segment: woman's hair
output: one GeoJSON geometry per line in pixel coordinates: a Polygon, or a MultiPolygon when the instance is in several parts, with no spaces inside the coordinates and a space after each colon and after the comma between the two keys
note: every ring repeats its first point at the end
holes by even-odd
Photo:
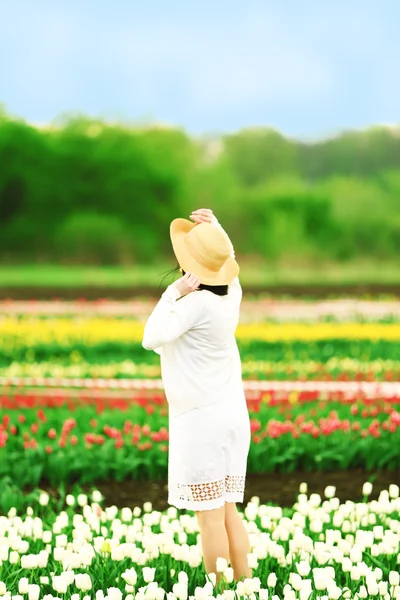
{"type": "MultiPolygon", "coordinates": [[[[198,288],[199,291],[203,290],[207,290],[219,296],[224,296],[228,294],[228,285],[217,285],[213,286],[213,285],[200,284],[198,288]]],[[[170,270],[171,271],[166,272],[160,284],[160,288],[165,278],[180,271],[180,265],[178,264],[175,268],[170,270]]],[[[182,274],[185,275],[185,271],[182,270],[182,274]]]]}

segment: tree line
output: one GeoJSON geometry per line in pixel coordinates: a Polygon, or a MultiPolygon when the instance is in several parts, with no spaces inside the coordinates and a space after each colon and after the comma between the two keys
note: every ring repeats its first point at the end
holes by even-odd
{"type": "Polygon", "coordinates": [[[171,254],[168,232],[169,221],[176,216],[187,216],[195,208],[206,206],[212,208],[232,237],[238,255],[277,261],[310,262],[329,260],[342,261],[356,258],[382,260],[394,258],[400,242],[400,129],[376,127],[363,131],[346,132],[331,139],[309,143],[288,139],[276,131],[264,128],[243,130],[220,138],[192,138],[179,129],[152,126],[142,127],[105,123],[83,117],[63,119],[50,128],[38,128],[10,117],[3,110],[0,114],[0,249],[3,262],[39,262],[113,264],[147,263],[171,254]]]}

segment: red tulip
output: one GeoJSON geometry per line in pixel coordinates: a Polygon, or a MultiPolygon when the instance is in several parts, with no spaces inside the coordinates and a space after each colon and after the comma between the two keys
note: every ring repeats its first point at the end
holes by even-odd
{"type": "Polygon", "coordinates": [[[44,411],[41,409],[37,411],[37,416],[40,421],[44,423],[47,420],[44,411]]]}
{"type": "Polygon", "coordinates": [[[30,428],[32,433],[35,434],[36,434],[39,428],[39,424],[37,423],[33,423],[30,428]]]}
{"type": "Polygon", "coordinates": [[[51,454],[53,452],[53,448],[50,446],[48,444],[45,448],[45,450],[47,454],[51,454]]]}
{"type": "Polygon", "coordinates": [[[57,435],[56,429],[52,428],[48,431],[48,437],[51,439],[55,439],[57,435]]]}
{"type": "Polygon", "coordinates": [[[70,439],[71,446],[72,445],[77,445],[78,443],[78,439],[76,435],[72,435],[70,439]]]}
{"type": "Polygon", "coordinates": [[[261,429],[261,425],[260,421],[255,419],[251,419],[250,423],[251,427],[251,432],[254,433],[260,430],[261,429]]]}

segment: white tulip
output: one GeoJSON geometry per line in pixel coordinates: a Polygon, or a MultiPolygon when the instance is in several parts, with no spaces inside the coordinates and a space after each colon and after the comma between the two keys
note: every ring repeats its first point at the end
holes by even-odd
{"type": "Polygon", "coordinates": [[[234,571],[232,567],[228,567],[224,572],[223,574],[225,579],[227,583],[232,583],[234,579],[234,571]]]}
{"type": "Polygon", "coordinates": [[[258,563],[257,556],[253,553],[251,553],[247,555],[248,563],[248,567],[251,569],[257,569],[258,565],[258,563]]]}
{"type": "Polygon", "coordinates": [[[137,582],[137,575],[136,571],[133,567],[128,570],[127,570],[121,575],[123,579],[127,582],[128,585],[135,586],[137,582]]]}
{"type": "Polygon", "coordinates": [[[391,586],[399,586],[400,584],[400,576],[399,572],[395,571],[390,571],[389,576],[389,582],[391,586]]]}
{"type": "Polygon", "coordinates": [[[361,585],[358,593],[359,597],[360,598],[365,599],[363,598],[368,598],[368,593],[366,587],[363,585],[361,585]]]}
{"type": "Polygon", "coordinates": [[[36,584],[29,584],[28,587],[28,599],[31,600],[38,600],[40,595],[40,586],[36,584]]]}
{"type": "Polygon", "coordinates": [[[299,488],[299,492],[302,494],[307,494],[308,490],[308,486],[306,482],[301,482],[299,488]]]}
{"type": "Polygon", "coordinates": [[[161,588],[157,587],[156,593],[156,597],[155,600],[164,600],[165,594],[165,590],[161,588]]]}
{"type": "Polygon", "coordinates": [[[132,521],[133,515],[132,510],[128,507],[124,507],[121,511],[121,520],[126,523],[130,523],[132,521]]]}
{"type": "Polygon", "coordinates": [[[29,581],[28,578],[24,577],[22,577],[19,581],[18,586],[18,590],[20,594],[27,594],[28,592],[29,581]]]}
{"type": "Polygon", "coordinates": [[[310,564],[306,561],[301,561],[295,565],[298,573],[303,577],[307,577],[310,572],[311,568],[310,564]]]}
{"type": "Polygon", "coordinates": [[[375,557],[378,557],[381,553],[380,546],[377,544],[373,544],[371,548],[371,555],[375,557]]]}
{"type": "Polygon", "coordinates": [[[195,600],[207,600],[208,598],[208,592],[202,587],[197,587],[195,588],[195,592],[194,594],[195,600]]]}
{"type": "Polygon", "coordinates": [[[324,491],[324,494],[326,498],[330,499],[334,497],[336,492],[336,487],[331,485],[329,486],[327,486],[324,491]]]}
{"type": "Polygon", "coordinates": [[[143,505],[143,509],[145,513],[151,513],[153,509],[152,504],[151,502],[145,502],[143,505]]]}
{"type": "Polygon", "coordinates": [[[207,574],[209,575],[208,576],[209,580],[206,585],[210,588],[211,585],[211,593],[213,593],[213,587],[215,587],[216,583],[216,574],[212,572],[207,574]]]}
{"type": "Polygon", "coordinates": [[[68,582],[64,576],[62,575],[58,575],[60,576],[53,576],[52,581],[52,585],[54,590],[59,593],[64,595],[67,591],[68,587],[68,582]]]}
{"type": "Polygon", "coordinates": [[[219,557],[218,557],[216,561],[216,569],[218,573],[224,573],[228,567],[228,562],[225,558],[219,557]]]}
{"type": "Polygon", "coordinates": [[[375,596],[379,594],[379,587],[376,581],[368,581],[367,579],[367,586],[368,594],[372,596],[375,596]]]}
{"type": "Polygon", "coordinates": [[[112,587],[107,589],[107,595],[109,599],[110,600],[122,600],[123,596],[122,591],[119,589],[115,587],[112,587]]]}
{"type": "Polygon", "coordinates": [[[318,508],[321,504],[321,500],[322,502],[320,495],[316,493],[314,493],[310,495],[309,501],[310,505],[314,508],[318,508]]]}
{"type": "Polygon", "coordinates": [[[92,498],[93,502],[99,503],[103,500],[103,496],[101,492],[98,490],[94,490],[92,493],[92,498]]]}
{"type": "Polygon", "coordinates": [[[187,586],[181,584],[181,583],[177,583],[173,585],[173,593],[178,600],[187,600],[188,596],[188,590],[187,586]]]}
{"type": "Polygon", "coordinates": [[[379,594],[382,596],[386,596],[384,595],[388,594],[388,582],[386,581],[380,581],[378,585],[379,589],[379,594]]]}
{"type": "Polygon", "coordinates": [[[239,598],[242,597],[244,597],[246,595],[245,590],[245,586],[243,581],[238,581],[236,587],[236,593],[239,598]]]}
{"type": "Polygon", "coordinates": [[[88,502],[88,498],[86,494],[79,494],[77,497],[77,502],[80,507],[84,507],[88,502]]]}
{"type": "Polygon", "coordinates": [[[85,573],[81,574],[79,574],[75,575],[75,584],[78,589],[84,591],[88,591],[92,589],[92,582],[89,574],[85,573]]]}
{"type": "Polygon", "coordinates": [[[47,544],[51,543],[52,537],[52,533],[53,532],[45,530],[47,531],[43,531],[42,535],[42,539],[43,543],[47,544]]]}
{"type": "Polygon", "coordinates": [[[68,543],[68,539],[67,535],[63,534],[61,534],[56,536],[56,545],[55,543],[56,548],[64,548],[66,547],[68,543]]]}
{"type": "Polygon", "coordinates": [[[277,581],[277,577],[275,573],[271,572],[268,576],[267,581],[267,586],[270,588],[275,588],[277,581]]]}
{"type": "Polygon", "coordinates": [[[156,568],[144,567],[142,571],[142,574],[145,582],[148,583],[154,581],[155,573],[156,568]]]}
{"type": "Polygon", "coordinates": [[[71,507],[75,505],[75,499],[73,495],[69,494],[66,497],[66,504],[71,507]]]}
{"type": "MultiPolygon", "coordinates": [[[[221,596],[223,600],[235,600],[236,597],[235,592],[234,590],[224,590],[221,596]]],[[[268,596],[267,598],[262,598],[260,594],[260,600],[267,600],[268,596]]]]}
{"type": "Polygon", "coordinates": [[[303,581],[300,575],[296,573],[292,572],[289,577],[289,582],[291,586],[292,586],[294,590],[299,591],[302,587],[302,581],[303,581]]]}
{"type": "Polygon", "coordinates": [[[353,564],[350,558],[348,557],[344,557],[342,563],[342,568],[343,572],[350,572],[353,565],[353,564]]]}
{"type": "Polygon", "coordinates": [[[373,486],[371,482],[365,482],[363,486],[362,491],[363,496],[369,496],[372,492],[373,486]]]}
{"type": "Polygon", "coordinates": [[[18,563],[20,559],[19,553],[16,551],[11,551],[9,556],[9,560],[10,564],[18,564],[18,563]]]}
{"type": "Polygon", "coordinates": [[[41,576],[40,579],[40,583],[43,585],[48,585],[50,581],[48,576],[41,576]]]}
{"type": "MultiPolygon", "coordinates": [[[[269,593],[268,589],[260,589],[259,594],[259,600],[269,600],[269,593]]],[[[226,599],[229,600],[231,599],[226,599]]]]}
{"type": "Polygon", "coordinates": [[[308,600],[312,594],[312,589],[306,588],[305,587],[301,589],[299,593],[299,599],[302,600],[308,600]]]}
{"type": "Polygon", "coordinates": [[[5,583],[2,581],[0,581],[0,596],[4,596],[6,594],[7,590],[5,583]]]}
{"type": "Polygon", "coordinates": [[[39,498],[39,504],[42,506],[47,506],[49,502],[49,494],[45,492],[41,492],[39,498]]]}
{"type": "Polygon", "coordinates": [[[186,572],[182,571],[180,571],[178,575],[178,582],[182,585],[186,586],[187,587],[189,583],[189,578],[186,572]]]}
{"type": "Polygon", "coordinates": [[[95,599],[98,600],[104,600],[104,592],[101,590],[97,590],[99,591],[96,591],[95,595],[95,599]]]}
{"type": "Polygon", "coordinates": [[[350,552],[350,560],[354,563],[360,563],[362,560],[362,551],[361,547],[354,545],[350,552]]]}

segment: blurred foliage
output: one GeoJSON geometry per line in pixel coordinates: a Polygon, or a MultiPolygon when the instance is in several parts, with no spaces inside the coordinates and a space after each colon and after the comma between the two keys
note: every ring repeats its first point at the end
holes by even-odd
{"type": "Polygon", "coordinates": [[[100,122],[81,117],[65,119],[48,128],[39,129],[9,117],[4,111],[0,113],[0,217],[2,228],[0,247],[3,262],[55,262],[67,264],[124,264],[149,263],[172,255],[167,226],[175,216],[188,216],[193,209],[203,206],[211,207],[234,240],[238,255],[300,264],[359,258],[381,260],[395,257],[400,241],[400,130],[376,127],[366,131],[345,133],[333,139],[307,144],[288,139],[270,129],[244,130],[219,140],[190,138],[181,130],[161,127],[136,128],[100,122]]]}

